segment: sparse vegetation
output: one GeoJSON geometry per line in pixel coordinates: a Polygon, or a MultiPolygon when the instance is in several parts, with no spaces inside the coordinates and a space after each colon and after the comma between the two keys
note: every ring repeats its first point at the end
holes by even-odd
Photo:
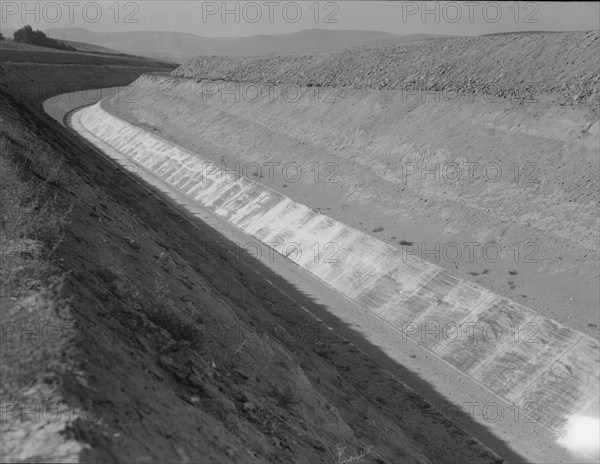
{"type": "Polygon", "coordinates": [[[376,227],[371,231],[375,233],[376,233],[380,232],[384,230],[384,228],[380,226],[376,227]]]}
{"type": "MultiPolygon", "coordinates": [[[[64,295],[64,274],[52,263],[51,258],[62,238],[61,234],[69,209],[58,205],[47,189],[50,183],[59,182],[60,177],[52,163],[53,158],[59,167],[62,161],[49,154],[50,150],[36,139],[16,116],[12,102],[1,93],[2,102],[0,108],[0,202],[0,297],[2,304],[0,323],[2,330],[2,347],[0,351],[0,393],[4,404],[21,404],[25,401],[34,404],[49,398],[56,398],[58,386],[62,383],[64,374],[71,369],[67,356],[72,342],[70,302],[64,295]],[[40,328],[53,327],[52,335],[40,332],[40,328]]],[[[2,424],[3,443],[15,438],[10,434],[16,427],[16,416],[8,414],[2,424]]],[[[38,457],[44,461],[55,460],[53,455],[38,457]]],[[[47,442],[51,447],[54,441],[51,437],[47,442]]],[[[27,428],[27,424],[22,425],[21,433],[27,428]]],[[[70,450],[64,448],[65,456],[70,450]]],[[[4,454],[4,443],[0,450],[4,454]]]]}
{"type": "MultiPolygon", "coordinates": [[[[2,206],[0,213],[0,238],[3,245],[2,276],[3,294],[26,291],[29,285],[43,274],[49,257],[58,245],[62,237],[61,231],[66,219],[66,212],[61,212],[54,199],[47,196],[46,185],[60,183],[66,171],[63,160],[57,159],[53,162],[49,160],[44,146],[28,136],[6,110],[1,113],[0,126],[0,170],[2,174],[2,181],[0,185],[0,202],[2,206]]],[[[4,108],[7,101],[2,102],[4,108]]]]}
{"type": "Polygon", "coordinates": [[[105,283],[110,285],[110,284],[118,278],[118,276],[113,270],[106,267],[98,267],[100,268],[96,269],[96,273],[101,280],[105,283]]]}
{"type": "Polygon", "coordinates": [[[176,307],[172,300],[168,295],[168,289],[157,281],[155,283],[154,300],[145,302],[143,308],[149,319],[158,326],[166,330],[174,340],[180,341],[184,340],[189,342],[194,346],[198,346],[202,341],[202,331],[198,323],[199,319],[176,307]]]}

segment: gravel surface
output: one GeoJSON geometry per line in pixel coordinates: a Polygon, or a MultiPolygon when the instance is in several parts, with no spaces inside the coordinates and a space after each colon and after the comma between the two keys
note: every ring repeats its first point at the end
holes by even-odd
{"type": "Polygon", "coordinates": [[[600,30],[586,32],[546,33],[517,33],[482,36],[438,39],[403,44],[300,55],[256,57],[233,57],[207,56],[195,58],[173,71],[172,76],[179,77],[253,82],[286,83],[302,85],[405,90],[442,91],[452,94],[464,92],[529,101],[533,98],[554,104],[599,106],[600,100],[600,30]]]}

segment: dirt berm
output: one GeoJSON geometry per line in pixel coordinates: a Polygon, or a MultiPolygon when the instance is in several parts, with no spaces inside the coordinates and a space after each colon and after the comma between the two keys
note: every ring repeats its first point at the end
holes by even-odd
{"type": "Polygon", "coordinates": [[[598,67],[600,40],[598,31],[583,32],[532,32],[497,34],[486,36],[436,39],[374,48],[361,48],[313,54],[254,58],[226,57],[200,57],[181,66],[172,75],[179,77],[254,82],[291,83],[306,86],[346,87],[403,90],[444,91],[448,93],[467,92],[520,100],[535,98],[561,104],[583,104],[597,108],[600,100],[598,67]]]}
{"type": "Polygon", "coordinates": [[[191,79],[146,75],[137,80],[135,102],[106,102],[104,109],[258,181],[316,210],[443,267],[582,332],[598,338],[599,266],[598,199],[598,118],[588,103],[598,95],[598,76],[592,72],[600,43],[597,32],[520,34],[428,41],[368,51],[347,51],[300,57],[239,58],[201,58],[173,72],[174,76],[195,76],[191,79]],[[355,88],[385,81],[410,80],[416,69],[435,86],[438,81],[461,92],[452,94],[366,88],[355,88]],[[499,94],[512,95],[526,77],[545,92],[542,98],[501,98],[499,94]],[[341,82],[348,87],[289,86],[290,83],[327,85],[341,82]],[[228,81],[202,80],[221,77],[228,81]],[[479,94],[487,89],[492,95],[479,94]]]}

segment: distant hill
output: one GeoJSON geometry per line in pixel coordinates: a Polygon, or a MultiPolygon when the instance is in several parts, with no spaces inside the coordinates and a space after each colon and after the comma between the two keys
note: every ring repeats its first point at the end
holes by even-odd
{"type": "Polygon", "coordinates": [[[276,35],[260,35],[237,38],[217,38],[203,37],[188,33],[148,31],[99,33],[80,28],[65,28],[63,29],[49,29],[45,32],[49,37],[74,42],[82,42],[112,49],[121,52],[182,63],[193,57],[204,55],[228,55],[255,56],[267,54],[289,54],[332,50],[352,47],[375,46],[424,40],[443,36],[426,34],[400,35],[377,31],[337,30],[311,29],[295,33],[276,35]]]}
{"type": "Polygon", "coordinates": [[[95,53],[114,54],[122,54],[122,52],[112,49],[98,45],[87,43],[68,40],[65,40],[64,43],[71,46],[75,47],[78,51],[95,53]]]}

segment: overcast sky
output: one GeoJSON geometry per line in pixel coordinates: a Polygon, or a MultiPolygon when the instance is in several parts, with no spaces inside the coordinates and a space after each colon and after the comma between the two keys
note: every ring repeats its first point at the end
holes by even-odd
{"type": "Polygon", "coordinates": [[[1,5],[2,14],[1,23],[2,29],[15,29],[29,23],[34,29],[46,29],[61,27],[80,27],[99,32],[150,30],[187,32],[202,36],[217,37],[231,37],[261,34],[280,34],[315,28],[338,29],[374,30],[402,34],[427,33],[457,35],[475,35],[487,33],[532,30],[587,30],[600,28],[600,2],[426,2],[314,1],[297,2],[277,1],[239,2],[185,1],[109,1],[89,2],[85,1],[29,2],[2,0],[1,5]]]}

